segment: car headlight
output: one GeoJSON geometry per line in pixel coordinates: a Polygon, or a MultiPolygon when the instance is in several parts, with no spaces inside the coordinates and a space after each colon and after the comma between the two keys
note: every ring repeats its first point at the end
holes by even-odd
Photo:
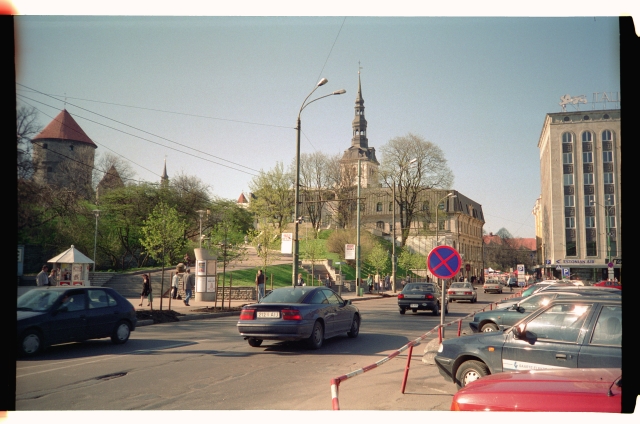
{"type": "Polygon", "coordinates": [[[442,353],[443,351],[443,346],[442,342],[439,346],[438,350],[437,351],[438,353],[442,353]]]}

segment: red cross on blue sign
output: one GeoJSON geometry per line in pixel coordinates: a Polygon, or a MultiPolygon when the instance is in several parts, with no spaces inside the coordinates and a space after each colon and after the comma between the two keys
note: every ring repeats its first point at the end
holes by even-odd
{"type": "Polygon", "coordinates": [[[432,274],[439,278],[446,279],[454,277],[460,270],[462,260],[458,252],[450,246],[438,246],[432,250],[427,257],[427,265],[432,274]]]}

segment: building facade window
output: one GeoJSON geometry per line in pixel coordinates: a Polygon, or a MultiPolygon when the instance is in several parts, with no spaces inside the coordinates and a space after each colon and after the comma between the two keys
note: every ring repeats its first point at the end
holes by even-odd
{"type": "Polygon", "coordinates": [[[593,153],[591,152],[583,152],[583,163],[592,163],[593,161],[593,153]]]}
{"type": "Polygon", "coordinates": [[[614,195],[612,194],[605,194],[604,199],[605,197],[605,205],[608,206],[612,206],[615,204],[614,201],[614,195]]]}
{"type": "Polygon", "coordinates": [[[603,177],[604,184],[613,184],[613,173],[605,173],[604,172],[603,177]]]}
{"type": "Polygon", "coordinates": [[[576,256],[577,254],[576,242],[574,241],[568,241],[566,245],[566,256],[576,256]]]}
{"type": "Polygon", "coordinates": [[[575,228],[575,217],[565,217],[565,228],[571,229],[569,228],[575,228]]]}
{"type": "Polygon", "coordinates": [[[562,142],[565,143],[572,143],[573,141],[573,136],[572,134],[567,132],[562,134],[562,142]]]}
{"type": "Polygon", "coordinates": [[[604,130],[602,133],[602,141],[608,141],[608,142],[612,141],[612,135],[611,131],[607,130],[604,130]]]}
{"type": "Polygon", "coordinates": [[[593,195],[585,195],[584,198],[585,202],[585,206],[595,206],[595,196],[593,195]]]}
{"type": "Polygon", "coordinates": [[[393,202],[389,202],[389,204],[388,211],[391,212],[393,211],[393,202]]]}
{"type": "Polygon", "coordinates": [[[584,185],[593,185],[594,183],[594,174],[592,173],[587,173],[583,174],[583,181],[584,185]]]}
{"type": "Polygon", "coordinates": [[[382,207],[382,202],[378,202],[376,205],[376,210],[377,212],[381,212],[383,208],[382,207]]]}
{"type": "Polygon", "coordinates": [[[574,200],[574,196],[572,195],[565,195],[564,198],[564,206],[567,207],[574,207],[575,205],[574,200]]]}
{"type": "Polygon", "coordinates": [[[586,216],[585,219],[585,227],[588,228],[595,228],[595,217],[593,216],[586,216]]]}
{"type": "Polygon", "coordinates": [[[592,140],[592,136],[591,132],[586,131],[582,133],[582,141],[585,142],[591,142],[592,140]]]}
{"type": "Polygon", "coordinates": [[[571,153],[563,153],[563,164],[572,164],[573,162],[573,154],[571,153]]]}
{"type": "Polygon", "coordinates": [[[563,184],[566,186],[574,185],[573,174],[564,174],[563,177],[563,184]]]}
{"type": "Polygon", "coordinates": [[[72,145],[70,145],[69,148],[70,151],[73,151],[74,150],[74,146],[72,145]]]}
{"type": "Polygon", "coordinates": [[[47,143],[43,143],[42,145],[42,149],[48,149],[48,145],[47,143]]]}
{"type": "Polygon", "coordinates": [[[615,228],[616,224],[615,226],[616,219],[615,221],[615,216],[607,216],[606,219],[608,228],[611,229],[615,228]]]}
{"type": "Polygon", "coordinates": [[[586,255],[589,256],[597,256],[597,245],[596,241],[587,241],[586,244],[586,255]]]}
{"type": "Polygon", "coordinates": [[[609,163],[613,162],[612,155],[612,151],[603,151],[603,163],[609,163]]]}

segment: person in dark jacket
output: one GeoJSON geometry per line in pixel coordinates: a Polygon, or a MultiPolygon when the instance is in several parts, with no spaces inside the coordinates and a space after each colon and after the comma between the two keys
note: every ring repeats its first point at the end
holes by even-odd
{"type": "Polygon", "coordinates": [[[141,298],[139,306],[142,306],[144,297],[147,296],[148,298],[148,305],[146,306],[151,306],[152,302],[152,290],[149,277],[147,274],[143,274],[142,279],[143,277],[143,286],[141,294],[141,298]]]}

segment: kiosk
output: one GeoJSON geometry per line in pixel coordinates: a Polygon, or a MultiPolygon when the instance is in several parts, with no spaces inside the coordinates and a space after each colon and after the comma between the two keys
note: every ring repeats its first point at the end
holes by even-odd
{"type": "Polygon", "coordinates": [[[217,283],[216,285],[217,269],[217,256],[212,256],[209,251],[203,248],[195,248],[194,251],[196,259],[196,273],[195,296],[195,301],[215,301],[216,297],[217,283]]]}
{"type": "Polygon", "coordinates": [[[71,245],[69,249],[46,262],[52,263],[57,270],[57,286],[90,286],[89,275],[90,267],[94,262],[71,245]]]}

